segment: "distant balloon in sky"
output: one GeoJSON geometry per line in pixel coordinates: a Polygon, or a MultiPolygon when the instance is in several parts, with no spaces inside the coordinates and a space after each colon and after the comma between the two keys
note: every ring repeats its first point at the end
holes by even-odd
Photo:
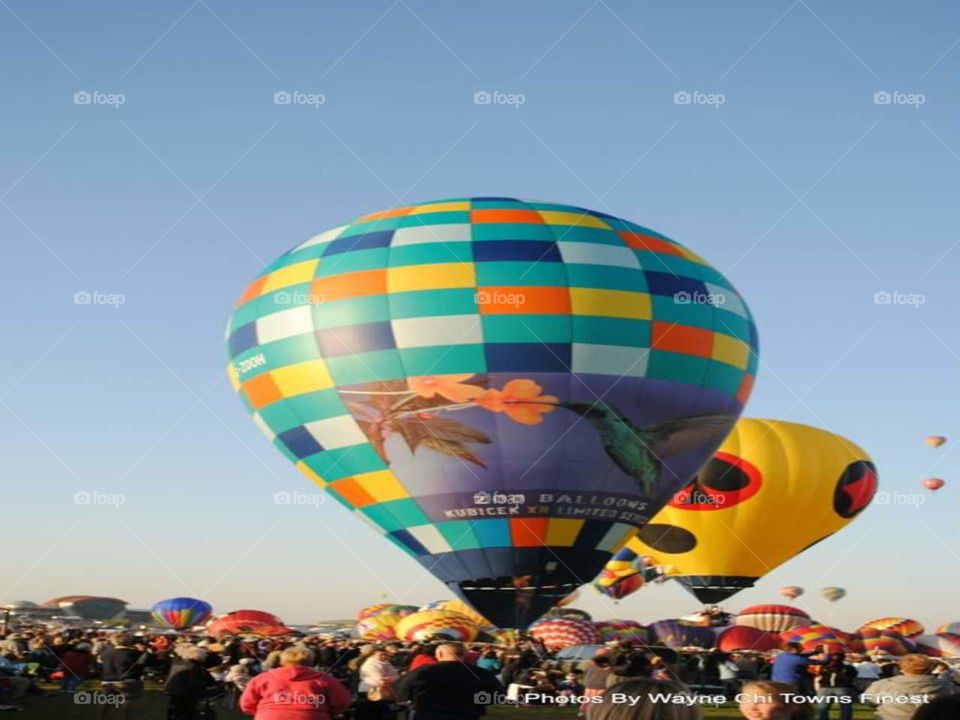
{"type": "Polygon", "coordinates": [[[847,592],[845,589],[838,587],[826,587],[821,590],[821,596],[831,602],[835,602],[846,596],[847,592]]]}
{"type": "Polygon", "coordinates": [[[689,483],[626,546],[639,556],[651,556],[656,566],[673,565],[670,575],[705,603],[717,603],[745,588],[752,587],[758,578],[851,523],[870,504],[878,485],[878,475],[868,453],[848,439],[822,429],[785,421],[741,418],[714,456],[689,483]]]}
{"type": "Polygon", "coordinates": [[[481,614],[500,627],[524,627],[601,570],[606,560],[688,481],[728,434],[751,391],[758,361],[756,329],[746,305],[728,280],[696,253],[647,228],[601,212],[557,204],[487,197],[435,201],[375,212],[311,238],[273,261],[242,294],[228,326],[229,376],[262,432],[306,475],[391,543],[412,556],[481,614]]]}
{"type": "Polygon", "coordinates": [[[942,488],[946,484],[945,481],[939,478],[930,478],[922,481],[922,485],[927,489],[932,491],[936,491],[942,488]]]}
{"type": "Polygon", "coordinates": [[[796,586],[784,586],[779,591],[781,595],[789,599],[795,599],[803,594],[804,592],[803,588],[796,586]]]}
{"type": "Polygon", "coordinates": [[[938,448],[947,442],[947,438],[943,436],[931,435],[926,438],[925,442],[930,446],[934,448],[938,448]]]}

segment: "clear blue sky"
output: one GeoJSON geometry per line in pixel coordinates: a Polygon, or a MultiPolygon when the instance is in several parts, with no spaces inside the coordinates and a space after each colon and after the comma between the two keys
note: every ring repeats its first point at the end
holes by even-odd
{"type": "MultiPolygon", "coordinates": [[[[884,491],[920,494],[919,479],[936,474],[949,482],[923,505],[874,505],[848,529],[729,602],[729,608],[775,599],[781,584],[846,586],[848,598],[828,610],[816,599],[804,605],[823,619],[851,628],[873,615],[906,614],[932,624],[958,619],[960,389],[957,272],[960,267],[960,12],[953,2],[0,2],[1,463],[5,538],[0,600],[35,599],[70,593],[115,594],[140,607],[166,595],[199,594],[221,611],[261,606],[294,623],[348,615],[381,595],[416,604],[446,595],[438,582],[335,505],[275,505],[274,492],[312,492],[312,487],[259,434],[223,378],[223,328],[237,294],[270,259],[312,234],[396,202],[466,195],[514,195],[595,207],[646,224],[698,250],[744,293],[759,323],[762,368],[746,413],[824,426],[858,441],[875,456],[884,491]],[[473,104],[478,91],[523,94],[521,106],[473,104]],[[273,104],[274,92],[322,94],[322,106],[273,104]],[[674,104],[675,92],[722,93],[724,104],[674,104]],[[923,95],[923,104],[874,104],[878,91],[923,95]],[[74,501],[75,492],[123,494],[123,506],[74,501]],[[75,293],[123,294],[123,305],[74,303],[75,293]],[[923,294],[923,305],[874,303],[875,293],[923,294]],[[930,432],[959,437],[937,452],[922,444],[930,432]],[[90,104],[74,104],[74,93],[101,93],[90,104]]],[[[649,621],[697,606],[673,584],[639,593],[619,606],[590,593],[584,605],[600,617],[624,615],[649,621]]]]}

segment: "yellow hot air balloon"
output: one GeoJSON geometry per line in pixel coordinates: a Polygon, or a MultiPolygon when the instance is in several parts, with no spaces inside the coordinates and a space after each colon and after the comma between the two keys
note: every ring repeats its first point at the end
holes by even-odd
{"type": "Polygon", "coordinates": [[[932,435],[925,438],[925,443],[934,448],[938,448],[944,444],[947,439],[943,436],[932,435]]]}
{"type": "Polygon", "coordinates": [[[682,490],[626,546],[638,554],[652,556],[657,565],[670,565],[670,574],[706,604],[719,602],[742,589],[753,586],[756,580],[802,551],[846,526],[869,504],[878,486],[877,471],[866,452],[851,441],[822,429],[778,420],[741,419],[710,461],[702,468],[692,483],[682,490]]]}

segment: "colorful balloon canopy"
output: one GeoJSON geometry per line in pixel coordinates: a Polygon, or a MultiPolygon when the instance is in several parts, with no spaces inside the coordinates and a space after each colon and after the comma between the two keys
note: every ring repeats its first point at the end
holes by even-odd
{"type": "Polygon", "coordinates": [[[410,614],[418,610],[417,606],[395,604],[391,603],[381,603],[362,608],[357,614],[357,620],[360,621],[370,617],[381,615],[393,615],[402,616],[410,614]]]}
{"type": "Polygon", "coordinates": [[[67,614],[89,621],[106,621],[122,617],[128,604],[125,600],[105,596],[72,595],[63,596],[49,600],[42,605],[46,608],[59,608],[67,614]]]}
{"type": "Polygon", "coordinates": [[[292,632],[278,617],[268,612],[257,610],[238,610],[216,618],[208,624],[207,631],[211,636],[218,637],[225,635],[246,635],[264,637],[275,637],[285,635],[292,632]]]}
{"type": "Polygon", "coordinates": [[[186,597],[178,597],[158,601],[152,606],[151,613],[154,619],[158,624],[179,630],[202,624],[210,617],[212,609],[211,605],[204,601],[198,599],[186,597]]]}
{"type": "Polygon", "coordinates": [[[791,600],[801,596],[804,592],[803,588],[796,586],[785,586],[780,589],[779,592],[781,595],[791,600]]]}
{"type": "Polygon", "coordinates": [[[530,626],[528,631],[531,636],[543,644],[548,651],[556,651],[569,647],[580,645],[599,644],[601,640],[601,636],[595,625],[591,621],[572,618],[549,618],[537,621],[530,626]]]}
{"type": "Polygon", "coordinates": [[[587,612],[581,609],[570,607],[553,607],[543,618],[553,618],[572,619],[588,621],[592,620],[591,615],[587,612]]]}
{"type": "Polygon", "coordinates": [[[868,455],[851,441],[825,430],[789,422],[745,418],[738,421],[733,431],[697,476],[626,545],[639,555],[652,556],[657,565],[673,565],[672,576],[704,602],[717,603],[745,588],[753,586],[757,579],[797,554],[845,527],[869,504],[877,488],[877,473],[868,455]]]}
{"type": "Polygon", "coordinates": [[[728,280],[695,253],[652,230],[600,212],[564,205],[488,197],[434,201],[372,213],[313,237],[273,261],[242,294],[228,326],[229,375],[258,427],[301,471],[389,541],[412,556],[485,617],[501,627],[524,627],[600,570],[615,550],[691,479],[731,429],[750,392],[757,365],[757,333],[747,307],[728,280]]]}
{"type": "Polygon", "coordinates": [[[466,617],[476,624],[480,628],[489,628],[493,627],[492,623],[466,603],[458,599],[453,599],[445,602],[440,605],[439,609],[445,610],[458,613],[466,617]]]}
{"type": "Polygon", "coordinates": [[[734,625],[723,630],[717,637],[717,648],[724,652],[748,651],[763,652],[780,649],[783,643],[780,633],[767,631],[744,625],[734,625]]]}
{"type": "Polygon", "coordinates": [[[403,617],[396,626],[396,636],[401,640],[419,642],[442,639],[463,642],[473,641],[479,633],[479,629],[476,624],[468,618],[458,613],[446,610],[425,610],[403,617]]]}
{"type": "Polygon", "coordinates": [[[946,633],[947,634],[955,634],[960,635],[960,622],[952,622],[941,625],[936,628],[936,634],[946,633]]]}
{"type": "Polygon", "coordinates": [[[960,657],[960,634],[944,633],[938,633],[933,635],[922,635],[914,639],[915,645],[917,651],[932,657],[960,657]]]}
{"type": "Polygon", "coordinates": [[[593,582],[593,587],[602,594],[615,599],[621,599],[637,591],[647,582],[652,581],[659,577],[660,573],[651,563],[650,558],[639,555],[628,547],[623,547],[607,563],[593,582]]]}
{"type": "Polygon", "coordinates": [[[812,652],[821,646],[826,653],[843,653],[858,652],[862,650],[863,646],[859,638],[855,634],[847,633],[839,629],[819,624],[811,624],[794,627],[780,634],[783,643],[796,643],[800,645],[803,652],[812,652]]]}
{"type": "Polygon", "coordinates": [[[734,619],[734,625],[752,627],[764,631],[782,633],[797,627],[811,625],[810,616],[802,610],[791,606],[770,604],[746,607],[734,619]]]}
{"type": "Polygon", "coordinates": [[[938,448],[947,442],[947,437],[936,435],[926,436],[925,443],[934,448],[938,448]]]}
{"type": "Polygon", "coordinates": [[[880,630],[869,628],[862,630],[859,634],[865,651],[872,654],[899,656],[911,653],[915,650],[914,644],[908,639],[899,633],[891,630],[880,630]]]}
{"type": "Polygon", "coordinates": [[[649,634],[646,628],[641,624],[633,620],[610,619],[611,620],[598,621],[594,623],[603,643],[614,642],[629,642],[637,644],[646,644],[649,640],[649,634]]]}
{"type": "Polygon", "coordinates": [[[667,619],[655,622],[648,626],[651,644],[661,645],[672,648],[694,647],[711,648],[715,642],[715,632],[711,627],[696,626],[684,624],[677,619],[667,619]]]}
{"type": "Polygon", "coordinates": [[[858,630],[861,634],[866,630],[893,631],[907,638],[922,635],[925,631],[924,626],[918,621],[906,618],[898,617],[886,617],[872,620],[862,624],[858,630]]]}
{"type": "Polygon", "coordinates": [[[825,587],[820,592],[822,597],[831,602],[835,602],[846,596],[847,592],[844,588],[836,587],[825,587]]]}
{"type": "Polygon", "coordinates": [[[356,635],[367,642],[383,642],[396,639],[396,627],[404,616],[392,614],[377,614],[359,620],[356,627],[356,635]]]}
{"type": "Polygon", "coordinates": [[[930,478],[922,481],[922,485],[927,489],[932,491],[936,491],[942,488],[946,484],[945,481],[939,478],[930,478]]]}

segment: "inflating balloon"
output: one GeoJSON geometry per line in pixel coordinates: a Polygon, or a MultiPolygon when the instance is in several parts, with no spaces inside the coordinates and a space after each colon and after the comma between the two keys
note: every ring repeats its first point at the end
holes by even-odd
{"type": "Polygon", "coordinates": [[[758,605],[745,608],[734,618],[734,624],[738,626],[746,626],[769,632],[783,633],[796,627],[803,626],[809,626],[811,622],[810,616],[802,610],[791,606],[779,605],[758,605]]]}
{"type": "Polygon", "coordinates": [[[717,638],[717,648],[724,652],[750,651],[759,652],[766,652],[782,648],[783,641],[779,633],[767,631],[744,625],[734,625],[722,631],[717,638]]]}
{"type": "Polygon", "coordinates": [[[803,594],[804,592],[803,588],[795,586],[785,586],[780,589],[779,592],[781,595],[789,599],[795,599],[803,594]]]}
{"type": "Polygon", "coordinates": [[[845,653],[858,652],[864,648],[860,639],[854,634],[845,632],[836,628],[818,624],[812,624],[794,627],[780,634],[784,643],[796,643],[800,645],[803,652],[812,652],[822,647],[823,651],[827,653],[845,653]]]}
{"type": "Polygon", "coordinates": [[[822,597],[831,602],[835,602],[845,597],[847,593],[845,589],[838,587],[825,587],[820,592],[822,597]]]}
{"type": "Polygon", "coordinates": [[[878,654],[900,656],[912,653],[915,649],[914,644],[899,633],[888,630],[878,630],[869,628],[861,631],[860,635],[865,651],[872,654],[878,654]]]}
{"type": "Polygon", "coordinates": [[[403,616],[414,613],[419,609],[415,606],[407,605],[401,605],[390,603],[382,603],[365,607],[358,611],[356,619],[361,621],[367,618],[382,615],[392,615],[403,616]]]}
{"type": "Polygon", "coordinates": [[[292,632],[276,615],[259,610],[239,610],[218,617],[210,622],[207,627],[207,633],[212,636],[217,637],[225,635],[246,635],[264,637],[276,637],[288,634],[292,632]]]}
{"type": "Polygon", "coordinates": [[[922,481],[922,485],[927,489],[932,491],[936,491],[942,488],[946,484],[945,481],[939,478],[930,478],[922,481]]]}
{"type": "Polygon", "coordinates": [[[952,622],[941,625],[935,629],[936,634],[953,634],[960,635],[960,622],[952,622]]]}
{"type": "Polygon", "coordinates": [[[938,633],[934,635],[922,635],[914,639],[917,651],[932,657],[960,657],[960,635],[948,633],[938,633]]]}
{"type": "Polygon", "coordinates": [[[504,198],[475,198],[437,201],[373,213],[313,237],[275,260],[243,293],[228,326],[229,376],[260,428],[282,453],[344,506],[422,564],[485,617],[502,627],[523,627],[599,571],[612,554],[687,482],[728,434],[750,393],[757,363],[757,335],[748,309],[728,281],[695,253],[646,228],[594,210],[504,198]]]}
{"type": "Polygon", "coordinates": [[[415,613],[402,618],[396,626],[396,635],[400,640],[419,642],[442,639],[463,642],[474,641],[480,630],[474,622],[459,613],[445,610],[428,610],[415,613]]]}
{"type": "Polygon", "coordinates": [[[153,605],[151,612],[152,616],[157,623],[175,629],[180,630],[205,623],[210,616],[212,609],[211,605],[199,599],[184,597],[178,597],[159,601],[153,605]]]}
{"type": "Polygon", "coordinates": [[[845,527],[869,504],[877,488],[877,473],[868,455],[851,441],[827,431],[790,422],[744,418],[694,479],[626,545],[639,555],[651,555],[657,564],[673,564],[672,576],[704,602],[716,603],[753,584],[756,580],[792,557],[845,527]]]}
{"type": "Polygon", "coordinates": [[[379,614],[360,619],[356,626],[357,636],[366,641],[371,642],[383,642],[396,639],[396,627],[399,622],[404,616],[389,614],[379,614]]]}
{"type": "Polygon", "coordinates": [[[593,623],[587,620],[571,618],[546,618],[533,623],[529,628],[529,634],[535,639],[544,645],[547,650],[552,652],[579,645],[599,644],[601,637],[593,623]]]}
{"type": "Polygon", "coordinates": [[[925,630],[924,626],[918,621],[906,618],[898,617],[886,617],[868,621],[862,624],[858,631],[861,634],[866,630],[892,631],[898,633],[904,637],[909,638],[923,634],[925,630]]]}
{"type": "Polygon", "coordinates": [[[938,448],[947,442],[947,438],[943,436],[931,435],[926,438],[925,441],[928,445],[934,448],[938,448]]]}

